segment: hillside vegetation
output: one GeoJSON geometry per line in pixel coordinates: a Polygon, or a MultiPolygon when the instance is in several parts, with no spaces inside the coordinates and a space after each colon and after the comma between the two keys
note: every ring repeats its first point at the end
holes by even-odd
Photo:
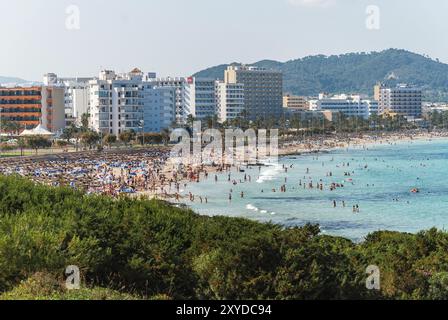
{"type": "MultiPolygon", "coordinates": [[[[270,60],[265,60],[254,63],[254,65],[270,69],[281,70],[284,75],[284,91],[299,95],[314,96],[321,92],[334,93],[360,93],[373,95],[373,86],[380,81],[393,85],[400,83],[414,84],[423,88],[427,99],[432,100],[448,100],[448,65],[424,56],[404,50],[389,49],[381,52],[361,53],[353,53],[329,56],[320,55],[306,57],[301,59],[291,60],[284,63],[270,60]]],[[[198,72],[195,76],[202,77],[222,79],[226,65],[221,65],[198,72]]]]}

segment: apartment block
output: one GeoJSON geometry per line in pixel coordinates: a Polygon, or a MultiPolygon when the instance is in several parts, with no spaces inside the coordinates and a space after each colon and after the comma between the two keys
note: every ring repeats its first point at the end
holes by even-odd
{"type": "Polygon", "coordinates": [[[242,116],[245,110],[245,92],[243,84],[235,83],[228,83],[216,81],[216,96],[217,102],[218,118],[221,123],[234,119],[238,117],[242,116]]]}
{"type": "Polygon", "coordinates": [[[141,94],[142,80],[143,75],[140,70],[136,69],[126,74],[117,74],[113,71],[109,70],[101,71],[98,79],[93,80],[89,82],[90,98],[90,127],[98,132],[118,135],[124,132],[129,131],[141,132],[143,129],[143,102],[142,104],[143,95],[141,94]]]}
{"type": "Polygon", "coordinates": [[[403,84],[393,88],[387,88],[382,86],[380,90],[379,101],[379,113],[384,113],[389,112],[399,114],[407,117],[414,118],[420,118],[422,115],[422,90],[419,88],[403,84]]]}
{"type": "Polygon", "coordinates": [[[371,107],[369,101],[361,99],[361,96],[351,96],[343,94],[341,95],[329,96],[321,94],[317,103],[317,110],[322,111],[329,111],[343,114],[348,117],[361,117],[367,119],[370,115],[370,111],[371,107]]]}
{"type": "Polygon", "coordinates": [[[130,72],[125,74],[117,74],[113,71],[102,71],[98,79],[90,81],[90,127],[98,132],[118,135],[127,131],[154,133],[161,132],[163,129],[168,128],[175,122],[179,105],[179,84],[184,83],[183,80],[163,81],[156,80],[154,73],[144,74],[139,69],[135,69],[130,72]],[[158,87],[156,84],[162,84],[158,87]]]}
{"type": "Polygon", "coordinates": [[[288,94],[283,96],[283,108],[295,110],[300,110],[304,111],[309,109],[308,104],[306,97],[288,94]]]}
{"type": "Polygon", "coordinates": [[[62,88],[47,86],[35,86],[33,87],[0,88],[0,116],[2,120],[18,123],[23,129],[31,129],[40,124],[50,131],[55,133],[65,127],[64,104],[64,89],[62,88]]]}
{"type": "Polygon", "coordinates": [[[64,98],[65,110],[65,126],[69,126],[73,124],[80,125],[83,114],[89,113],[90,96],[89,83],[94,78],[84,78],[80,77],[68,78],[60,78],[54,73],[46,73],[43,78],[44,86],[63,87],[65,90],[64,98]]]}
{"type": "Polygon", "coordinates": [[[177,124],[186,124],[186,121],[189,115],[192,115],[192,101],[194,98],[192,92],[193,86],[191,80],[188,80],[188,78],[180,77],[175,77],[157,78],[150,76],[152,77],[145,77],[144,81],[149,83],[154,87],[166,87],[175,88],[175,98],[176,114],[175,119],[177,124]]]}
{"type": "Polygon", "coordinates": [[[208,118],[213,118],[217,113],[216,89],[215,88],[216,84],[214,79],[204,79],[192,77],[187,79],[190,86],[190,112],[192,116],[196,119],[201,120],[208,118]]]}
{"type": "Polygon", "coordinates": [[[271,117],[278,118],[283,114],[283,77],[282,72],[250,66],[241,65],[239,66],[229,66],[225,72],[224,78],[224,82],[228,84],[244,84],[244,100],[246,117],[251,120],[255,120],[258,118],[267,118],[271,117]]]}
{"type": "Polygon", "coordinates": [[[143,97],[144,113],[143,117],[144,123],[144,133],[157,133],[162,131],[163,129],[170,128],[175,120],[176,116],[175,112],[176,108],[175,104],[176,94],[176,88],[172,87],[153,87],[147,84],[143,91],[143,97]]]}

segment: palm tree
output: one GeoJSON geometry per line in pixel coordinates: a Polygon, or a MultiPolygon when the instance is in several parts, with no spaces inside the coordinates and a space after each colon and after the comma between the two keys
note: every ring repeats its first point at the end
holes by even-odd
{"type": "Polygon", "coordinates": [[[83,113],[81,117],[81,121],[82,129],[83,131],[87,131],[89,126],[89,121],[90,115],[87,113],[83,113]]]}
{"type": "Polygon", "coordinates": [[[20,155],[21,157],[24,156],[24,149],[26,148],[27,144],[26,140],[22,138],[21,137],[18,141],[18,146],[20,149],[20,155]]]}
{"type": "Polygon", "coordinates": [[[128,145],[131,141],[135,139],[135,132],[132,131],[134,130],[129,130],[131,131],[126,131],[121,133],[119,136],[120,141],[124,143],[127,148],[128,146],[128,145]]]}
{"type": "Polygon", "coordinates": [[[100,135],[96,132],[87,130],[89,131],[87,131],[81,134],[81,139],[84,145],[89,147],[89,149],[93,149],[91,148],[98,143],[101,139],[100,135]]]}
{"type": "Polygon", "coordinates": [[[67,140],[67,142],[71,142],[69,141],[74,138],[78,130],[78,129],[74,124],[70,124],[72,125],[64,129],[61,137],[67,140]]]}
{"type": "Polygon", "coordinates": [[[189,114],[186,121],[187,127],[192,128],[193,128],[193,125],[195,121],[195,117],[194,119],[193,115],[190,114],[190,116],[189,114]]]}
{"type": "Polygon", "coordinates": [[[117,141],[117,137],[115,135],[111,134],[108,134],[104,136],[103,139],[104,144],[106,144],[109,148],[110,150],[112,146],[112,144],[113,144],[117,141]]]}
{"type": "Polygon", "coordinates": [[[163,142],[165,146],[168,146],[168,144],[170,140],[170,130],[168,128],[164,128],[161,132],[161,137],[163,142]]]}
{"type": "Polygon", "coordinates": [[[22,126],[17,122],[7,120],[3,120],[3,118],[0,123],[0,129],[5,132],[13,133],[17,133],[21,128],[22,126]]]}

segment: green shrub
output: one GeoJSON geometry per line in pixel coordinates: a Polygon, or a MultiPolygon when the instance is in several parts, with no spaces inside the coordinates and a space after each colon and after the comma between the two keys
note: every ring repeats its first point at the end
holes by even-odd
{"type": "Polygon", "coordinates": [[[363,243],[357,244],[342,238],[321,235],[318,226],[309,225],[299,228],[285,229],[277,225],[260,223],[238,218],[200,216],[189,210],[176,208],[164,202],[153,200],[121,198],[117,200],[104,196],[89,196],[71,189],[42,186],[21,178],[0,176],[0,291],[3,299],[124,299],[138,297],[156,299],[440,299],[446,298],[448,257],[448,234],[434,229],[416,234],[404,234],[396,232],[377,232],[369,235],[363,243]],[[66,292],[58,287],[68,265],[76,265],[81,269],[83,290],[66,292]],[[381,272],[381,291],[370,291],[365,288],[366,268],[370,265],[377,265],[381,272]]]}

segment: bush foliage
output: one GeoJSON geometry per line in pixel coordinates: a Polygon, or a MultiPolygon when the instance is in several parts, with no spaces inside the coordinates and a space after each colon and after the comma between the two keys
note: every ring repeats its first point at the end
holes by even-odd
{"type": "Polygon", "coordinates": [[[17,177],[0,177],[0,292],[4,292],[0,298],[22,298],[69,299],[84,298],[99,299],[108,298],[117,299],[158,297],[165,299],[444,299],[448,297],[448,234],[434,229],[413,235],[390,232],[379,232],[369,235],[363,243],[357,244],[342,238],[320,235],[319,226],[309,225],[298,228],[285,229],[279,226],[235,218],[200,216],[189,210],[176,208],[162,201],[124,198],[116,200],[103,196],[88,196],[72,189],[41,186],[17,177]],[[43,275],[49,275],[49,279],[62,279],[65,267],[76,264],[81,270],[83,283],[90,288],[76,293],[66,293],[54,288],[43,293],[32,289],[36,278],[51,284],[43,275]],[[366,267],[377,264],[381,271],[381,291],[366,290],[366,267]]]}

